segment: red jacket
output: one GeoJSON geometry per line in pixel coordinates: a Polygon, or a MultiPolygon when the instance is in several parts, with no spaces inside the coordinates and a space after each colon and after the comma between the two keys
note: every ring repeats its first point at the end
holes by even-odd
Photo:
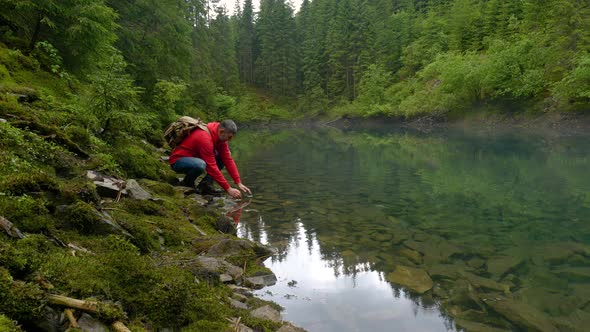
{"type": "Polygon", "coordinates": [[[182,143],[173,150],[169,160],[171,166],[180,158],[185,157],[194,157],[202,159],[206,162],[206,172],[223,188],[227,190],[230,186],[216,164],[215,153],[216,151],[223,162],[228,172],[236,184],[240,183],[240,176],[236,165],[231,156],[227,141],[223,142],[219,140],[218,133],[219,122],[213,122],[207,124],[210,134],[203,130],[197,129],[191,133],[188,137],[183,140],[182,143]]]}

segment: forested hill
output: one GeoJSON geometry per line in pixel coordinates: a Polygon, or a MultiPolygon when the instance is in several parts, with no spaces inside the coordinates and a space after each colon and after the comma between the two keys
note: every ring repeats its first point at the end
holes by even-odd
{"type": "MultiPolygon", "coordinates": [[[[590,102],[590,3],[584,0],[305,0],[297,11],[286,0],[262,0],[256,13],[251,0],[238,1],[232,16],[216,2],[205,0],[150,0],[128,1],[83,0],[0,0],[0,41],[7,47],[33,57],[42,69],[51,72],[72,87],[79,85],[89,87],[82,94],[107,96],[89,106],[106,114],[152,112],[165,124],[178,113],[200,114],[214,118],[229,116],[245,120],[282,117],[313,116],[329,111],[362,115],[409,116],[466,109],[481,101],[528,101],[539,110],[587,110],[590,102]],[[288,104],[289,111],[269,104],[268,97],[288,104]]],[[[0,76],[6,89],[10,70],[4,61],[0,76]]]]}

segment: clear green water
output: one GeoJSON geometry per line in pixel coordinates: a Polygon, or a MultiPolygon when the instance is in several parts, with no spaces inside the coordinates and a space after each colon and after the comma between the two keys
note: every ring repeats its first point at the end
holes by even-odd
{"type": "Polygon", "coordinates": [[[244,182],[255,192],[252,201],[242,213],[238,234],[276,246],[280,253],[265,262],[280,278],[276,285],[258,293],[285,306],[284,318],[312,331],[448,331],[460,326],[476,331],[473,322],[505,330],[542,330],[583,331],[590,322],[590,150],[589,137],[536,136],[516,133],[484,134],[473,131],[445,131],[423,134],[401,130],[341,131],[333,129],[291,129],[278,131],[242,131],[231,144],[244,182]],[[434,288],[420,296],[404,287],[388,281],[388,275],[400,266],[412,267],[426,271],[434,282],[434,288]],[[500,302],[507,310],[497,309],[500,302]]]}

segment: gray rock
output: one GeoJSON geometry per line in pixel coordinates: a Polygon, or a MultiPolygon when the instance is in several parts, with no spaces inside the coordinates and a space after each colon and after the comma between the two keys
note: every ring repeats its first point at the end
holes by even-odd
{"type": "Polygon", "coordinates": [[[85,313],[79,318],[78,323],[80,327],[83,331],[90,332],[108,332],[109,328],[104,324],[91,316],[85,313]]]}
{"type": "Polygon", "coordinates": [[[0,118],[0,123],[7,123],[7,120],[2,118],[0,118]]]}
{"type": "Polygon", "coordinates": [[[97,215],[100,217],[101,222],[103,225],[103,229],[105,233],[119,233],[125,235],[129,237],[134,237],[119,225],[108,213],[104,211],[100,211],[96,210],[97,215]]]}
{"type": "Polygon", "coordinates": [[[273,274],[270,274],[266,275],[249,277],[245,278],[244,282],[246,286],[251,287],[255,289],[259,289],[276,284],[277,280],[276,276],[273,274]]]}
{"type": "Polygon", "coordinates": [[[127,191],[125,189],[125,181],[101,174],[100,172],[92,171],[87,171],[86,175],[88,179],[92,180],[96,187],[97,192],[101,197],[116,198],[121,190],[121,195],[127,195],[127,191]]]}
{"type": "Polygon", "coordinates": [[[243,240],[223,239],[211,247],[208,251],[208,256],[219,257],[227,257],[236,255],[241,254],[245,250],[254,249],[254,245],[251,241],[243,240]]]}
{"type": "Polygon", "coordinates": [[[233,265],[225,261],[225,260],[212,257],[198,256],[197,259],[198,263],[200,264],[202,268],[209,272],[215,272],[213,273],[223,274],[225,273],[229,275],[233,278],[236,279],[241,277],[243,273],[243,269],[233,265]]]}
{"type": "Polygon", "coordinates": [[[277,330],[276,332],[305,332],[307,331],[303,329],[292,325],[289,323],[287,323],[277,330]]]}
{"type": "Polygon", "coordinates": [[[409,267],[399,265],[395,270],[395,271],[387,275],[386,279],[391,282],[395,283],[408,288],[413,291],[420,294],[424,293],[429,290],[433,287],[433,283],[429,275],[423,270],[416,268],[409,267]]]}
{"type": "Polygon", "coordinates": [[[129,196],[135,199],[142,200],[147,200],[152,198],[151,194],[141,187],[137,181],[133,179],[129,179],[126,184],[125,188],[129,194],[129,196]]]}
{"type": "Polygon", "coordinates": [[[248,308],[248,306],[246,304],[232,298],[228,298],[229,301],[231,306],[238,309],[242,309],[247,310],[248,308]]]}
{"type": "Polygon", "coordinates": [[[62,311],[56,310],[46,305],[43,310],[42,318],[34,324],[37,329],[41,331],[50,332],[59,332],[63,331],[68,323],[67,319],[62,311]]]}
{"type": "Polygon", "coordinates": [[[232,276],[231,276],[227,274],[221,274],[220,277],[220,281],[223,283],[228,283],[233,281],[233,280],[232,276]]]}
{"type": "Polygon", "coordinates": [[[280,322],[281,321],[281,317],[280,312],[268,305],[264,306],[256,309],[250,312],[251,316],[262,319],[269,320],[276,322],[280,322]]]}
{"type": "Polygon", "coordinates": [[[252,291],[248,288],[231,284],[227,286],[231,289],[232,289],[235,294],[240,294],[248,297],[252,297],[253,295],[252,291]]]}
{"type": "Polygon", "coordinates": [[[233,293],[232,298],[241,302],[245,302],[244,303],[248,301],[248,297],[239,293],[235,292],[237,293],[233,293]]]}

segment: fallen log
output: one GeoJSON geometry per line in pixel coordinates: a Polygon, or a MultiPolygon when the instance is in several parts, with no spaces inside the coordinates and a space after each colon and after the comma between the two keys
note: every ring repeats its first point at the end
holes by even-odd
{"type": "MultiPolygon", "coordinates": [[[[94,314],[100,319],[112,322],[111,326],[115,332],[131,332],[120,319],[124,318],[125,314],[119,305],[105,303],[97,301],[81,300],[76,299],[54,294],[48,294],[47,299],[50,304],[71,308],[94,314]]],[[[70,321],[73,328],[72,320],[76,322],[71,309],[66,309],[66,315],[70,321]]]]}

